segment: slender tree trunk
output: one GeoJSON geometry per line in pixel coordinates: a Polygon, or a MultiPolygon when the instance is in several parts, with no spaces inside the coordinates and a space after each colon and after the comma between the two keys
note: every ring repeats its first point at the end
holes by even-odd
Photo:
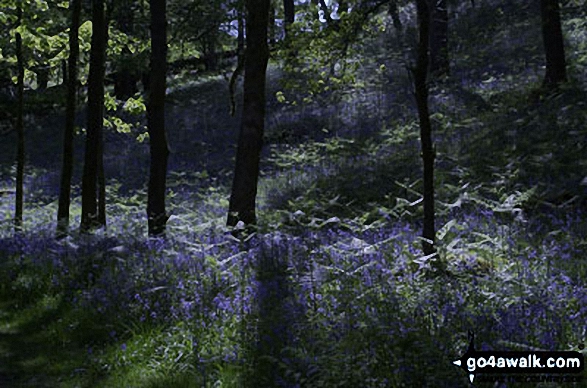
{"type": "MultiPolygon", "coordinates": [[[[132,61],[133,55],[127,47],[124,47],[121,56],[116,64],[116,72],[114,75],[114,92],[117,99],[122,100],[126,100],[134,95],[138,91],[137,84],[139,77],[132,61]]],[[[133,10],[132,6],[133,2],[128,0],[119,0],[115,3],[117,7],[115,14],[117,28],[123,33],[127,35],[132,34],[133,28],[133,10]]]]}
{"type": "Polygon", "coordinates": [[[398,0],[391,0],[389,4],[389,13],[392,19],[393,25],[400,37],[403,31],[403,25],[402,25],[399,13],[399,9],[398,0]]]}
{"type": "Polygon", "coordinates": [[[328,25],[331,25],[332,24],[332,20],[329,9],[326,3],[325,4],[325,0],[319,0],[319,2],[320,10],[323,12],[324,18],[326,21],[328,25]]]}
{"type": "Polygon", "coordinates": [[[66,85],[67,81],[68,74],[67,73],[67,61],[63,59],[62,61],[61,59],[61,65],[62,81],[62,85],[66,85]]]}
{"type": "Polygon", "coordinates": [[[92,0],[92,32],[90,58],[90,70],[88,80],[88,119],[85,150],[84,170],[82,181],[82,215],[80,228],[83,233],[98,227],[102,224],[103,218],[99,213],[97,200],[98,178],[102,163],[102,155],[101,151],[103,122],[104,93],[105,54],[107,38],[107,25],[105,17],[103,0],[92,0]]]}
{"type": "Polygon", "coordinates": [[[241,60],[244,64],[245,44],[245,16],[244,11],[242,7],[239,2],[239,6],[237,14],[238,20],[237,30],[238,28],[237,37],[237,49],[238,61],[240,64],[241,60]]]}
{"type": "Polygon", "coordinates": [[[297,54],[292,48],[291,41],[290,37],[293,32],[291,31],[292,25],[295,21],[295,9],[294,0],[283,0],[284,12],[284,39],[286,51],[286,61],[290,61],[295,58],[297,54]]]}
{"type": "Polygon", "coordinates": [[[151,16],[151,74],[150,79],[151,83],[148,107],[148,127],[151,158],[147,213],[148,217],[148,230],[150,236],[164,235],[168,218],[165,206],[167,163],[169,154],[165,128],[165,110],[167,42],[166,29],[167,25],[166,16],[166,0],[150,0],[151,16]]]}
{"type": "Polygon", "coordinates": [[[430,12],[427,0],[417,0],[417,9],[419,25],[419,39],[417,64],[414,72],[415,92],[419,116],[424,178],[423,181],[424,188],[423,198],[424,214],[423,239],[423,250],[425,255],[429,255],[437,252],[434,246],[435,240],[434,184],[434,165],[435,153],[431,133],[431,124],[429,115],[427,75],[429,62],[429,56],[428,52],[429,44],[429,40],[430,12]]]}
{"type": "Polygon", "coordinates": [[[256,223],[256,214],[255,210],[260,157],[263,141],[265,113],[265,97],[266,71],[269,54],[267,39],[267,34],[269,7],[270,0],[246,0],[247,22],[244,87],[243,113],[236,157],[236,163],[229,206],[229,214],[227,220],[228,226],[234,226],[240,221],[246,224],[256,223]]]}
{"type": "Polygon", "coordinates": [[[104,153],[104,142],[102,137],[99,138],[98,151],[97,183],[98,187],[98,223],[100,226],[105,228],[107,226],[106,221],[106,185],[104,167],[103,157],[104,153]]]}
{"type": "MultiPolygon", "coordinates": [[[[15,37],[16,45],[17,67],[17,113],[16,128],[18,137],[16,163],[17,164],[15,209],[14,224],[14,232],[19,234],[22,230],[23,213],[24,191],[23,183],[24,179],[25,148],[24,137],[23,110],[24,112],[24,64],[22,42],[22,38],[20,33],[16,32],[15,37]]],[[[22,5],[19,1],[17,10],[18,16],[18,26],[22,26],[22,5]]]]}
{"type": "Polygon", "coordinates": [[[339,1],[338,2],[337,14],[339,15],[344,12],[346,13],[348,10],[348,6],[346,3],[346,1],[341,1],[343,0],[339,1]]]}
{"type": "Polygon", "coordinates": [[[285,24],[285,33],[287,37],[288,32],[288,28],[294,23],[295,19],[295,11],[294,0],[284,0],[283,3],[284,8],[285,24]]]}
{"type": "Polygon", "coordinates": [[[236,112],[235,92],[236,86],[237,81],[241,74],[244,68],[245,58],[245,27],[244,12],[241,6],[241,2],[238,5],[238,12],[237,16],[238,18],[237,51],[237,65],[231,77],[229,84],[230,110],[230,115],[234,116],[236,112]]]}
{"type": "Polygon", "coordinates": [[[268,29],[269,39],[269,44],[273,45],[277,42],[276,35],[276,21],[275,23],[276,15],[276,10],[272,2],[270,4],[269,15],[269,19],[268,21],[269,25],[268,29]]]}
{"type": "Polygon", "coordinates": [[[541,7],[542,29],[543,41],[545,50],[546,62],[546,73],[543,83],[546,88],[555,88],[561,83],[567,81],[566,68],[565,51],[560,16],[560,12],[558,0],[540,0],[541,7]]]}
{"type": "Polygon", "coordinates": [[[74,150],[73,145],[76,106],[77,88],[77,64],[79,53],[79,30],[81,7],[81,0],[71,0],[70,4],[71,14],[71,22],[69,36],[69,45],[70,51],[68,61],[67,94],[66,113],[63,147],[63,155],[58,214],[57,231],[57,236],[60,237],[67,235],[69,226],[69,216],[71,184],[73,169],[74,150]]]}
{"type": "Polygon", "coordinates": [[[430,0],[430,11],[432,18],[430,32],[430,70],[434,75],[440,77],[449,75],[448,37],[448,14],[446,0],[430,0]]]}
{"type": "Polygon", "coordinates": [[[43,64],[38,66],[35,70],[37,81],[37,89],[40,91],[46,90],[48,86],[50,71],[50,66],[46,64],[43,64]]]}
{"type": "Polygon", "coordinates": [[[216,51],[218,37],[216,33],[216,27],[212,32],[208,33],[203,39],[204,45],[204,64],[207,71],[214,71],[218,69],[218,55],[216,51]]]}

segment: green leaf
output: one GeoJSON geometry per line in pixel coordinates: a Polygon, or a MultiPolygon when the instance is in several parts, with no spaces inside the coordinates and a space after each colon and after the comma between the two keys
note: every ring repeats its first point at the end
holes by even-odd
{"type": "Polygon", "coordinates": [[[107,111],[111,111],[116,110],[116,101],[114,97],[112,96],[107,92],[104,95],[104,105],[107,111]]]}
{"type": "Polygon", "coordinates": [[[149,139],[149,133],[147,132],[146,132],[139,134],[137,137],[137,141],[140,143],[142,143],[149,139]]]}
{"type": "Polygon", "coordinates": [[[143,97],[142,96],[136,99],[132,97],[130,98],[124,103],[123,108],[124,111],[134,115],[138,115],[143,113],[146,112],[146,106],[143,101],[143,97]]]}
{"type": "Polygon", "coordinates": [[[283,92],[282,91],[278,91],[276,94],[276,98],[279,103],[283,103],[287,100],[286,99],[283,92]]]}

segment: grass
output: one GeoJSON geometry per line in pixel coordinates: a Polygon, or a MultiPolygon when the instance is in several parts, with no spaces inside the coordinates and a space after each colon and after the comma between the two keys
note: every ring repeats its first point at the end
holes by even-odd
{"type": "MultiPolygon", "coordinates": [[[[423,255],[420,248],[421,217],[421,173],[416,116],[410,95],[401,92],[410,81],[399,63],[385,63],[394,77],[386,78],[369,71],[386,58],[367,60],[357,75],[364,83],[360,98],[334,99],[327,108],[317,103],[285,108],[275,100],[279,78],[287,76],[271,67],[268,85],[268,124],[258,199],[259,223],[238,240],[224,227],[238,120],[229,116],[222,77],[174,81],[171,97],[170,134],[172,153],[168,184],[169,232],[165,241],[146,238],[146,146],[133,140],[136,133],[107,135],[108,229],[86,237],[76,233],[80,215],[79,188],[74,188],[71,237],[54,241],[58,172],[58,144],[43,140],[57,132],[59,125],[30,126],[26,189],[25,234],[14,237],[11,229],[13,172],[7,159],[9,142],[1,144],[0,190],[8,191],[0,205],[0,386],[56,387],[469,387],[467,375],[451,364],[467,350],[469,329],[475,332],[477,349],[516,350],[532,348],[548,350],[579,350],[585,339],[587,316],[585,187],[581,185],[585,169],[585,84],[577,70],[575,84],[535,103],[527,100],[539,81],[540,46],[538,28],[531,6],[512,16],[506,8],[493,14],[487,4],[454,21],[453,79],[433,84],[431,102],[437,149],[437,227],[441,262],[423,255]],[[487,20],[488,29],[469,30],[481,20],[487,20]],[[485,65],[498,55],[502,59],[490,68],[485,65]]],[[[568,23],[573,66],[581,67],[585,51],[576,14],[568,23]]],[[[364,47],[381,46],[378,39],[364,47]]]]}

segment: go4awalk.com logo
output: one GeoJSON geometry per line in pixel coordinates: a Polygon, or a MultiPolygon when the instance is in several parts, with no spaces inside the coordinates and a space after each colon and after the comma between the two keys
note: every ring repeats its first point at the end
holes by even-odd
{"type": "Polygon", "coordinates": [[[512,375],[518,374],[565,375],[575,375],[581,373],[584,368],[584,358],[582,354],[576,351],[476,351],[474,348],[474,337],[472,333],[469,333],[470,342],[466,353],[459,359],[452,363],[464,370],[468,373],[470,382],[473,383],[477,374],[495,374],[512,375]]]}

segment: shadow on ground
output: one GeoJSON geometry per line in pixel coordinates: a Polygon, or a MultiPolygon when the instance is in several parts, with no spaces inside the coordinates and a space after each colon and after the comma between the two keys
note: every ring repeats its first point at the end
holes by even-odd
{"type": "Polygon", "coordinates": [[[18,387],[57,387],[64,376],[72,377],[78,374],[82,374],[86,371],[80,364],[85,358],[85,352],[70,342],[63,342],[57,329],[63,321],[64,310],[63,303],[58,300],[51,300],[43,298],[23,306],[17,299],[3,293],[0,298],[0,386],[5,388],[18,387]]]}

